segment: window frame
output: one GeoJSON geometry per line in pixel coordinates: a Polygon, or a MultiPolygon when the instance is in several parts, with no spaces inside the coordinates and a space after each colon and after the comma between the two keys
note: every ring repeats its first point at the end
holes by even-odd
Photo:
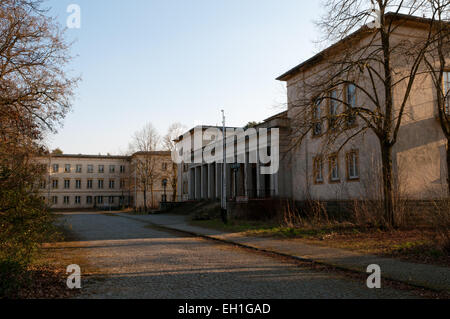
{"type": "Polygon", "coordinates": [[[313,176],[314,184],[319,185],[324,184],[325,181],[323,172],[324,170],[323,160],[323,156],[322,155],[318,155],[313,158],[313,176]],[[320,170],[319,172],[318,166],[318,162],[320,165],[320,170]],[[320,171],[320,179],[318,179],[318,174],[320,171]]]}
{"type": "Polygon", "coordinates": [[[449,117],[450,115],[450,69],[446,70],[444,70],[442,80],[443,81],[442,86],[444,97],[444,111],[449,117]]]}
{"type": "Polygon", "coordinates": [[[346,167],[347,173],[347,181],[359,181],[360,179],[360,167],[359,150],[355,149],[353,149],[346,153],[346,163],[347,169],[346,167]],[[355,164],[355,168],[357,175],[353,175],[353,177],[350,173],[351,167],[351,161],[353,165],[353,155],[355,155],[356,160],[354,164],[355,164]]]}
{"type": "Polygon", "coordinates": [[[64,189],[70,189],[70,183],[71,185],[70,181],[72,180],[68,179],[64,179],[64,189]]]}
{"type": "MultiPolygon", "coordinates": [[[[349,109],[351,109],[356,108],[357,104],[357,88],[355,84],[351,83],[347,83],[344,88],[345,92],[345,98],[346,110],[348,113],[349,109]],[[353,97],[353,101],[354,105],[350,106],[349,98],[349,87],[354,87],[353,97]]],[[[347,118],[346,120],[346,124],[347,128],[352,128],[358,126],[357,122],[357,118],[356,115],[352,115],[352,116],[347,118]]]]}
{"type": "Polygon", "coordinates": [[[323,101],[318,97],[314,99],[313,98],[312,109],[312,118],[311,118],[313,130],[312,128],[312,136],[313,138],[317,138],[323,135],[324,131],[323,122],[321,116],[322,118],[322,111],[323,113],[322,107],[322,103],[323,101]],[[320,127],[319,132],[315,130],[319,127],[320,127]]]}
{"type": "Polygon", "coordinates": [[[341,182],[341,178],[339,160],[339,154],[337,153],[332,153],[334,154],[330,154],[328,158],[329,178],[329,182],[332,183],[339,183],[341,182]],[[336,168],[337,174],[337,178],[335,178],[333,177],[333,173],[335,166],[336,168]],[[333,160],[335,160],[335,164],[337,165],[333,165],[333,160]]]}

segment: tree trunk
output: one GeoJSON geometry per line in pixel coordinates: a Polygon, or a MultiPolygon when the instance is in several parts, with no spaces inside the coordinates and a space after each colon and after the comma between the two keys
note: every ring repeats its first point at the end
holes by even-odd
{"type": "Polygon", "coordinates": [[[447,141],[447,152],[446,156],[447,164],[447,182],[448,192],[449,198],[450,196],[450,138],[448,138],[447,141]]]}
{"type": "Polygon", "coordinates": [[[388,227],[395,227],[394,199],[393,176],[392,153],[392,146],[385,143],[381,143],[382,166],[383,184],[384,206],[384,210],[385,220],[388,227]]]}
{"type": "Polygon", "coordinates": [[[144,212],[147,213],[147,189],[145,186],[144,189],[143,193],[144,199],[144,212]]]}

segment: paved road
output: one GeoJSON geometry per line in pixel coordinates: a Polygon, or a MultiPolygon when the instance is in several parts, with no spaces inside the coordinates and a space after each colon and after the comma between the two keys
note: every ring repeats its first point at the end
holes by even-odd
{"type": "Polygon", "coordinates": [[[63,252],[83,255],[81,268],[89,270],[97,280],[83,280],[82,298],[177,298],[181,299],[204,298],[329,298],[403,298],[414,297],[407,292],[385,288],[377,290],[371,290],[366,287],[364,282],[299,265],[289,261],[206,240],[163,231],[138,220],[106,214],[92,213],[64,213],[63,218],[76,235],[78,241],[58,244],[63,252]]]}

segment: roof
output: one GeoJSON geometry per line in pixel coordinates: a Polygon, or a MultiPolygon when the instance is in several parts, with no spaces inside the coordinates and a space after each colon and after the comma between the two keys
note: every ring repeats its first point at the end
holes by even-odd
{"type": "Polygon", "coordinates": [[[171,152],[169,151],[152,151],[150,152],[137,152],[133,154],[132,153],[132,158],[133,156],[146,155],[165,156],[171,156],[171,152]]]}
{"type": "MultiPolygon", "coordinates": [[[[364,26],[359,29],[346,37],[327,48],[305,61],[286,72],[277,78],[275,79],[281,81],[286,81],[306,68],[311,67],[322,61],[325,56],[331,51],[346,42],[351,41],[359,37],[373,32],[373,29],[368,28],[367,26],[364,26]]],[[[385,15],[386,19],[392,18],[392,19],[408,21],[413,22],[417,22],[422,24],[431,22],[431,19],[413,16],[404,14],[390,12],[385,15]]]]}
{"type": "Polygon", "coordinates": [[[112,159],[127,160],[133,157],[133,156],[151,154],[151,155],[162,156],[170,156],[172,152],[168,151],[154,151],[152,152],[137,152],[131,155],[132,156],[109,155],[96,155],[74,154],[51,154],[49,155],[53,158],[69,158],[90,159],[112,159]]]}
{"type": "Polygon", "coordinates": [[[95,155],[75,154],[49,154],[51,157],[56,158],[76,158],[95,159],[122,159],[124,160],[129,158],[129,156],[108,155],[95,155]]]}
{"type": "Polygon", "coordinates": [[[278,118],[282,118],[287,117],[288,111],[284,111],[282,112],[281,112],[270,117],[264,120],[264,122],[268,122],[274,119],[278,118]]]}

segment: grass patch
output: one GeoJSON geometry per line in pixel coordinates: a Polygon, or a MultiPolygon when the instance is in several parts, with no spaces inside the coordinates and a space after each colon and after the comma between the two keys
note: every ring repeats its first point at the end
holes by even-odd
{"type": "Polygon", "coordinates": [[[258,236],[297,241],[304,243],[350,250],[367,254],[396,258],[412,262],[450,266],[450,256],[444,251],[431,239],[432,230],[395,230],[385,231],[375,228],[361,228],[349,223],[341,223],[304,227],[285,227],[274,221],[269,222],[253,221],[230,221],[228,225],[224,225],[219,219],[200,221],[191,221],[192,225],[233,233],[241,233],[250,236],[258,236]]]}

